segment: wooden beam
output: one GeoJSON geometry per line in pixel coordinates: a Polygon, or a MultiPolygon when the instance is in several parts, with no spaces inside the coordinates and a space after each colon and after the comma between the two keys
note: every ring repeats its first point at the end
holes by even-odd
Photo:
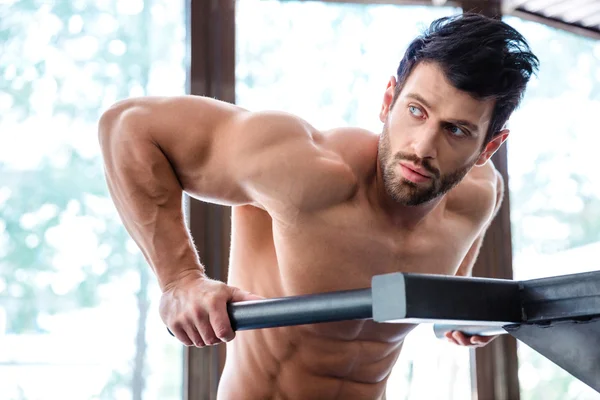
{"type": "MultiPolygon", "coordinates": [[[[187,90],[188,94],[208,96],[232,103],[235,103],[235,0],[187,0],[186,8],[189,57],[187,81],[187,90]]],[[[230,208],[201,202],[185,196],[185,209],[188,225],[201,260],[211,278],[226,281],[229,252],[230,228],[230,208]]],[[[200,349],[192,347],[186,348],[184,360],[184,400],[206,400],[215,399],[219,381],[225,359],[225,345],[200,349]]]]}
{"type": "Polygon", "coordinates": [[[496,18],[500,19],[502,16],[501,4],[501,0],[464,0],[460,1],[463,12],[470,12],[482,14],[487,16],[496,18]]]}
{"type": "MultiPolygon", "coordinates": [[[[596,29],[592,27],[586,27],[578,25],[566,23],[562,21],[544,16],[519,8],[512,11],[508,14],[517,17],[549,26],[558,29],[593,39],[600,40],[600,25],[596,29]]],[[[600,23],[600,19],[599,17],[598,23],[600,23]]]]}
{"type": "MultiPolygon", "coordinates": [[[[474,400],[518,400],[520,396],[520,390],[518,378],[518,366],[516,340],[508,335],[502,335],[487,346],[472,351],[472,363],[474,391],[474,400]]],[[[507,148],[505,144],[493,157],[492,161],[504,179],[506,191],[502,206],[487,232],[478,258],[474,267],[473,276],[512,279],[512,248],[510,214],[510,201],[508,192],[509,182],[507,163],[507,148]]],[[[463,12],[474,12],[498,19],[502,19],[502,5],[500,0],[462,0],[463,12]]]]}
{"type": "Polygon", "coordinates": [[[365,5],[376,4],[399,5],[405,6],[409,5],[434,6],[436,5],[441,6],[447,6],[460,7],[460,0],[320,0],[320,2],[326,3],[367,4],[365,5]]]}
{"type": "MultiPolygon", "coordinates": [[[[517,342],[511,335],[503,335],[485,347],[474,350],[474,357],[470,358],[474,362],[476,391],[478,400],[517,400],[521,397],[518,376],[517,342]]],[[[504,179],[506,190],[503,204],[497,216],[487,231],[480,253],[474,268],[474,276],[509,279],[513,279],[512,268],[512,255],[510,209],[510,199],[508,193],[507,147],[503,145],[493,157],[492,160],[504,179]]]]}

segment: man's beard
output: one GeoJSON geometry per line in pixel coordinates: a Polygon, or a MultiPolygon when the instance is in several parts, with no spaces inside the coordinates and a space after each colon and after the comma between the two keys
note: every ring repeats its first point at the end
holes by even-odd
{"type": "Polygon", "coordinates": [[[443,175],[429,163],[427,159],[421,160],[415,155],[399,152],[392,156],[388,129],[386,121],[383,128],[379,143],[379,162],[382,173],[384,186],[389,196],[396,202],[405,206],[415,206],[423,204],[445,194],[457,185],[471,169],[478,159],[476,158],[466,166],[448,174],[443,175]],[[429,172],[431,176],[430,181],[427,186],[417,184],[407,180],[401,176],[396,172],[400,161],[409,161],[429,172]]]}

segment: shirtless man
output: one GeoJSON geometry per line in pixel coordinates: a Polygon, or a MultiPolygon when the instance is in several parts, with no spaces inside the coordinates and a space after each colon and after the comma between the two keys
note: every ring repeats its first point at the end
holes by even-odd
{"type": "MultiPolygon", "coordinates": [[[[469,276],[486,229],[499,207],[503,194],[503,181],[489,159],[508,137],[505,124],[518,103],[538,62],[519,33],[502,22],[474,14],[436,20],[425,34],[411,42],[395,76],[387,84],[380,113],[383,129],[380,135],[354,127],[320,131],[296,116],[278,112],[250,112],[237,106],[202,97],[140,98],[121,101],[105,112],[98,125],[109,189],[124,224],[154,270],[163,293],[159,312],[164,322],[184,345],[202,347],[227,341],[227,359],[220,385],[218,399],[377,399],[383,396],[387,380],[411,325],[383,324],[362,320],[238,332],[235,341],[226,310],[226,302],[296,295],[369,287],[371,276],[398,271],[469,276]],[[232,207],[232,241],[228,284],[207,278],[185,225],[182,209],[182,191],[198,199],[232,207]]],[[[451,331],[447,337],[460,345],[481,345],[490,340],[451,331]]]]}

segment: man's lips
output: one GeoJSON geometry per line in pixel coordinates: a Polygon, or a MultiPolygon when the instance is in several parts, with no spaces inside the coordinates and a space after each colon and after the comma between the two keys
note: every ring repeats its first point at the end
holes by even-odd
{"type": "Polygon", "coordinates": [[[421,168],[416,167],[405,163],[400,163],[402,174],[404,178],[415,183],[420,183],[428,181],[433,178],[428,172],[421,168]]]}

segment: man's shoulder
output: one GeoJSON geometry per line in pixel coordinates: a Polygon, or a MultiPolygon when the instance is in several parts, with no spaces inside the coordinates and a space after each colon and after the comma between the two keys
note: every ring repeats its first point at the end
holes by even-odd
{"type": "Polygon", "coordinates": [[[501,204],[504,194],[504,180],[500,172],[495,167],[495,166],[490,159],[482,166],[473,168],[471,172],[472,174],[471,179],[474,185],[479,188],[485,198],[485,206],[490,207],[488,206],[492,205],[494,216],[501,204]]]}
{"type": "Polygon", "coordinates": [[[477,224],[486,224],[494,217],[501,203],[504,192],[504,183],[501,175],[490,160],[485,165],[473,167],[460,184],[455,187],[448,195],[448,207],[449,209],[467,217],[477,224]]]}
{"type": "Polygon", "coordinates": [[[355,173],[359,177],[363,177],[374,171],[376,164],[377,154],[379,139],[379,135],[368,130],[360,128],[350,127],[344,127],[342,128],[337,128],[323,132],[324,141],[329,149],[339,155],[355,173]]]}
{"type": "Polygon", "coordinates": [[[476,166],[471,169],[467,175],[466,178],[470,179],[474,181],[480,181],[491,182],[495,183],[498,179],[502,179],[500,174],[491,160],[488,160],[484,165],[480,166],[476,166]]]}

